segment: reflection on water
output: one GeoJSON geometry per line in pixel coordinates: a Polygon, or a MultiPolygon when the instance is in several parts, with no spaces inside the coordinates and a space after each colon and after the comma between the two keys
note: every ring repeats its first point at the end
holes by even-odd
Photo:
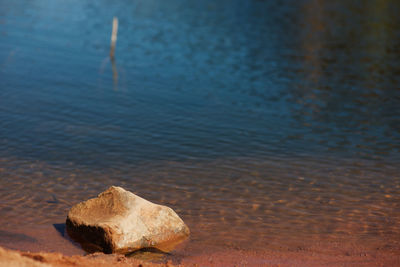
{"type": "Polygon", "coordinates": [[[69,207],[102,191],[112,184],[119,185],[153,201],[172,206],[190,226],[192,233],[191,246],[227,246],[245,248],[281,247],[305,240],[367,240],[372,248],[399,243],[400,225],[400,156],[400,90],[399,36],[398,17],[400,5],[393,1],[367,1],[362,5],[348,1],[297,1],[288,5],[266,1],[125,1],[114,3],[103,1],[38,1],[0,2],[0,168],[0,228],[10,228],[24,216],[24,225],[51,224],[62,222],[69,207]],[[108,59],[112,16],[119,17],[119,31],[114,60],[108,59]]]}

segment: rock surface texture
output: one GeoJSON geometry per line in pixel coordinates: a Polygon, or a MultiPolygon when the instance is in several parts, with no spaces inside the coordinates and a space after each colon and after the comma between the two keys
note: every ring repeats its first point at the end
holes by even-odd
{"type": "Polygon", "coordinates": [[[80,203],[72,207],[69,212],[66,222],[67,230],[71,237],[81,243],[86,250],[93,251],[99,250],[108,253],[129,253],[144,248],[155,248],[165,252],[170,250],[176,245],[186,239],[189,235],[189,229],[176,213],[171,208],[164,206],[152,203],[120,187],[113,186],[96,197],[80,203]]]}

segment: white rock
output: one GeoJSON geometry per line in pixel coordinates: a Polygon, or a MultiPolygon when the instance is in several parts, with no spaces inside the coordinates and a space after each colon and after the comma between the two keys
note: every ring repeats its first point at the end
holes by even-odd
{"type": "Polygon", "coordinates": [[[96,197],[80,203],[72,207],[69,212],[66,223],[68,233],[75,239],[82,243],[90,244],[106,253],[128,253],[143,248],[155,248],[165,251],[169,251],[176,245],[186,239],[189,235],[189,229],[182,220],[171,208],[164,206],[152,203],[120,187],[113,186],[96,197]]]}

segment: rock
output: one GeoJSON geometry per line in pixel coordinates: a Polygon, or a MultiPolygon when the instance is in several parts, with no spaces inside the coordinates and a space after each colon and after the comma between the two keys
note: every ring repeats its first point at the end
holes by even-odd
{"type": "Polygon", "coordinates": [[[189,229],[181,219],[171,208],[164,206],[152,203],[120,187],[113,186],[96,197],[80,203],[72,207],[68,214],[66,222],[67,230],[71,237],[81,243],[83,247],[93,251],[98,250],[108,253],[129,253],[144,248],[156,248],[162,251],[168,251],[172,250],[174,246],[188,238],[189,234],[189,229]]]}

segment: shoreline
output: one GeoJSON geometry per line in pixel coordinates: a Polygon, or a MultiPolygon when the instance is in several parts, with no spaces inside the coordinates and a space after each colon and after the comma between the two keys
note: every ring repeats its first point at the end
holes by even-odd
{"type": "Polygon", "coordinates": [[[15,229],[0,230],[0,247],[7,249],[0,258],[0,267],[5,259],[4,255],[19,255],[26,258],[40,259],[39,263],[49,263],[55,266],[106,266],[112,264],[119,266],[166,266],[269,266],[400,266],[400,255],[398,255],[400,244],[394,243],[374,249],[365,247],[355,243],[338,243],[327,240],[323,242],[316,240],[311,246],[277,247],[273,249],[264,247],[251,249],[244,249],[236,247],[204,247],[199,243],[189,241],[176,249],[168,256],[156,258],[151,261],[114,254],[105,254],[101,253],[87,254],[75,243],[62,234],[62,224],[56,224],[51,227],[47,226],[15,229]]]}
{"type": "Polygon", "coordinates": [[[200,255],[182,259],[174,259],[173,257],[167,260],[157,261],[151,261],[127,257],[123,255],[96,253],[84,256],[80,255],[67,256],[58,252],[27,252],[16,250],[11,250],[0,247],[0,266],[71,266],[119,266],[123,267],[128,266],[146,266],[150,267],[173,266],[269,266],[289,266],[375,266],[399,266],[400,262],[400,256],[393,253],[389,254],[381,253],[374,255],[369,254],[333,256],[312,254],[305,252],[265,252],[263,253],[235,250],[212,253],[205,255],[200,255]],[[38,265],[32,264],[33,260],[38,265]]]}

